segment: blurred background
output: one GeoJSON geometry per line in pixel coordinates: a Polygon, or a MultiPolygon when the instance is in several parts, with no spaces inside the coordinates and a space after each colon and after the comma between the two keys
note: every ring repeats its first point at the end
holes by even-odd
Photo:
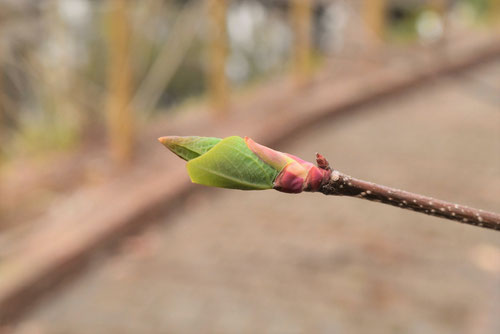
{"type": "Polygon", "coordinates": [[[316,194],[288,195],[275,192],[244,192],[191,186],[183,163],[155,141],[162,135],[245,136],[310,160],[317,151],[325,155],[335,168],[356,177],[492,211],[500,212],[500,0],[0,0],[0,333],[500,333],[500,234],[359,200],[320,196],[316,194]]]}

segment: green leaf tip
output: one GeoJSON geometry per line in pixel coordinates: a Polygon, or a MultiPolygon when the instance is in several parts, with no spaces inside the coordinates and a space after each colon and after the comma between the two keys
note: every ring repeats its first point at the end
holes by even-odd
{"type": "Polygon", "coordinates": [[[223,139],[211,137],[187,136],[165,136],[157,139],[157,140],[179,157],[187,161],[191,160],[200,156],[208,151],[223,139]]]}

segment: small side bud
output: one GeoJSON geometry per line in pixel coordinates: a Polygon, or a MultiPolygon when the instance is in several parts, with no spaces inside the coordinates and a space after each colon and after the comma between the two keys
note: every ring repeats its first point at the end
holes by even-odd
{"type": "Polygon", "coordinates": [[[331,170],[329,163],[325,157],[319,153],[316,153],[316,162],[318,167],[322,169],[329,170],[331,170]]]}

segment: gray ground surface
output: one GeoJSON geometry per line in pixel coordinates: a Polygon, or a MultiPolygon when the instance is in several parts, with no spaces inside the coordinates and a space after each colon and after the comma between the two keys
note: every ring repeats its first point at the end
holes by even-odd
{"type": "MultiPolygon", "coordinates": [[[[121,248],[112,254],[104,254],[83,277],[35,309],[13,332],[22,333],[500,333],[500,233],[493,232],[357,199],[327,197],[319,194],[287,195],[272,191],[252,192],[210,190],[192,195],[175,215],[164,219],[141,234],[128,238],[121,248]]],[[[308,159],[317,151],[323,153],[337,169],[357,177],[489,210],[500,212],[500,61],[459,76],[444,78],[395,98],[374,104],[343,119],[324,123],[298,136],[281,149],[308,159]]]]}

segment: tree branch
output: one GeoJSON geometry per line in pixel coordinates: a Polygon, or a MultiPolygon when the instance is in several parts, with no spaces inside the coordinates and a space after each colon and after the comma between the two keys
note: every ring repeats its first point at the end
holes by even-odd
{"type": "MultiPolygon", "coordinates": [[[[409,210],[456,221],[467,224],[495,230],[500,230],[500,214],[495,213],[469,207],[397,189],[357,179],[332,169],[331,177],[327,182],[323,183],[318,191],[326,195],[350,196],[387,204],[409,210]]],[[[317,154],[318,167],[325,169],[331,169],[327,161],[321,155],[317,154]]]]}
{"type": "Polygon", "coordinates": [[[347,196],[361,198],[394,206],[475,226],[496,230],[500,230],[500,214],[489,212],[388,187],[357,179],[332,169],[326,159],[320,154],[316,154],[316,166],[293,155],[277,151],[259,144],[247,137],[243,138],[236,136],[228,137],[224,139],[192,136],[185,137],[173,136],[158,138],[161,143],[181,158],[188,161],[187,168],[192,182],[208,186],[246,190],[255,190],[274,189],[285,193],[320,192],[327,195],[347,196]]]}

